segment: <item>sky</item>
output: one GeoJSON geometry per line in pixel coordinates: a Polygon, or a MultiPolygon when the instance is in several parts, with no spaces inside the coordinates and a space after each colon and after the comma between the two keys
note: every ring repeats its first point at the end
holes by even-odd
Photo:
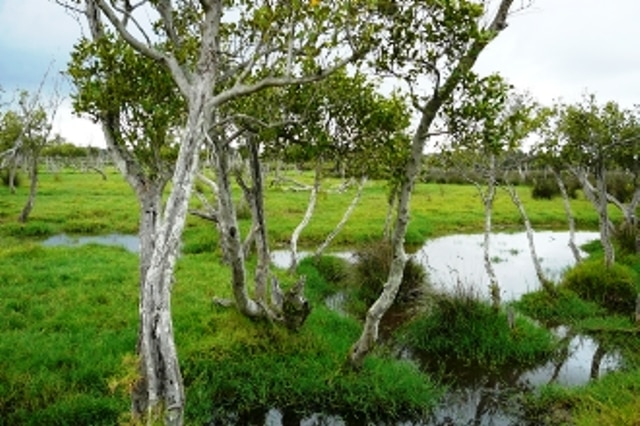
{"type": "MultiPolygon", "coordinates": [[[[640,37],[640,0],[535,0],[529,8],[511,14],[508,27],[482,54],[475,68],[481,74],[498,72],[519,89],[529,91],[535,99],[546,104],[556,100],[576,103],[585,93],[594,93],[601,102],[613,100],[627,108],[640,102],[640,48],[636,44],[640,37]]],[[[73,45],[81,35],[81,26],[52,0],[0,0],[0,85],[5,91],[5,100],[17,89],[36,90],[50,66],[56,72],[65,69],[73,45]]],[[[104,140],[99,127],[90,121],[73,115],[68,98],[58,112],[54,130],[73,143],[83,146],[104,146],[104,140]]],[[[66,94],[72,90],[67,83],[66,94]]]]}

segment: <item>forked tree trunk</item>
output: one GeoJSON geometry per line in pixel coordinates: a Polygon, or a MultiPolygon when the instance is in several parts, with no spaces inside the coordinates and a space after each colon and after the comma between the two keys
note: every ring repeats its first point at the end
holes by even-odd
{"type": "Polygon", "coordinates": [[[462,56],[442,86],[438,86],[432,95],[421,110],[421,119],[412,139],[410,156],[405,165],[398,194],[397,215],[391,240],[392,252],[392,259],[387,280],[379,297],[368,310],[361,335],[351,348],[347,360],[350,367],[358,369],[362,366],[365,358],[375,346],[379,333],[379,324],[381,319],[393,303],[402,281],[407,258],[404,248],[404,242],[409,221],[409,209],[411,197],[415,182],[422,166],[424,146],[429,136],[429,130],[441,107],[451,94],[465,74],[470,71],[481,52],[498,33],[506,27],[506,19],[513,0],[502,0],[498,6],[496,13],[488,28],[491,35],[475,41],[469,48],[466,54],[462,56]]]}
{"type": "Polygon", "coordinates": [[[361,197],[363,189],[367,179],[365,176],[362,176],[357,191],[354,197],[343,215],[343,216],[332,232],[328,235],[320,246],[319,246],[314,255],[317,258],[321,256],[328,247],[335,237],[341,232],[348,220],[351,216],[361,197]]]}
{"type": "Polygon", "coordinates": [[[297,245],[299,237],[310,221],[314,212],[320,185],[321,177],[321,162],[319,159],[316,164],[314,179],[314,184],[309,197],[308,205],[302,220],[294,230],[292,234],[290,242],[291,262],[289,269],[290,272],[294,272],[298,265],[298,254],[297,245]]]}
{"type": "Polygon", "coordinates": [[[28,199],[19,216],[19,220],[22,224],[26,222],[33,208],[37,191],[38,181],[38,156],[33,153],[29,156],[30,160],[29,168],[30,186],[28,199]]]}
{"type": "Polygon", "coordinates": [[[255,297],[258,302],[266,305],[267,301],[267,292],[270,261],[270,256],[267,235],[267,227],[264,209],[264,192],[263,177],[261,163],[259,156],[259,144],[255,141],[249,141],[250,171],[252,178],[252,185],[248,202],[251,208],[253,224],[250,235],[253,235],[255,242],[257,257],[257,263],[255,277],[255,297]]]}
{"type": "Polygon", "coordinates": [[[603,165],[599,165],[596,174],[596,183],[597,189],[595,189],[591,183],[585,170],[581,169],[571,169],[581,184],[585,197],[592,203],[598,214],[599,218],[599,229],[601,242],[605,256],[605,266],[609,267],[615,260],[615,255],[614,248],[611,241],[611,237],[613,226],[608,215],[608,198],[606,190],[606,180],[605,182],[606,173],[603,165]]]}
{"type": "Polygon", "coordinates": [[[525,226],[530,254],[533,262],[536,275],[545,292],[552,295],[556,294],[554,283],[546,277],[536,251],[534,237],[534,232],[526,210],[515,188],[511,184],[507,183],[505,187],[506,190],[509,194],[512,201],[518,210],[525,226]]]}
{"type": "Polygon", "coordinates": [[[580,263],[582,259],[581,256],[580,251],[575,241],[575,217],[572,210],[567,189],[562,177],[558,171],[552,168],[551,170],[553,174],[562,197],[564,209],[567,217],[569,228],[569,246],[575,259],[576,263],[580,263]]]}
{"type": "Polygon", "coordinates": [[[218,188],[218,210],[219,228],[223,242],[222,246],[232,271],[232,286],[235,303],[240,312],[249,317],[259,317],[264,315],[263,309],[248,294],[246,283],[246,274],[244,252],[232,197],[231,183],[229,178],[232,174],[230,163],[230,146],[224,141],[217,137],[213,142],[216,176],[218,188]]]}

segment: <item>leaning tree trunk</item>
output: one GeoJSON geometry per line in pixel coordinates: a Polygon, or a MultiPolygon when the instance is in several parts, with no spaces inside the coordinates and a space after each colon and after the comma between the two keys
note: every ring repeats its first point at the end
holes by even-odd
{"type": "Polygon", "coordinates": [[[365,176],[362,176],[355,196],[354,197],[346,210],[342,218],[331,233],[327,236],[321,245],[319,246],[314,255],[317,259],[321,256],[328,247],[333,240],[342,230],[350,217],[351,216],[361,197],[364,186],[367,179],[365,176]]]}
{"type": "Polygon", "coordinates": [[[421,116],[419,124],[412,139],[410,156],[404,167],[398,196],[397,215],[391,240],[393,254],[389,272],[381,294],[367,312],[364,326],[361,335],[351,348],[348,357],[348,363],[353,368],[361,368],[365,358],[375,346],[378,338],[380,320],[393,303],[402,281],[404,269],[407,261],[407,256],[404,249],[404,242],[409,221],[409,208],[412,193],[416,178],[421,171],[424,147],[429,135],[429,130],[439,111],[444,102],[449,98],[460,81],[472,68],[481,52],[498,33],[506,27],[507,15],[513,0],[502,0],[488,29],[491,36],[481,38],[473,42],[466,54],[462,56],[444,83],[437,88],[421,110],[421,116]]]}
{"type": "Polygon", "coordinates": [[[575,259],[576,263],[580,263],[582,259],[581,256],[580,251],[575,241],[575,217],[572,210],[567,189],[562,177],[558,171],[552,168],[551,170],[553,174],[562,197],[564,209],[566,214],[569,226],[569,246],[575,259]]]}
{"type": "Polygon", "coordinates": [[[289,269],[292,272],[296,270],[298,263],[298,254],[297,245],[299,237],[310,221],[314,211],[317,200],[317,196],[319,191],[321,176],[321,161],[317,159],[314,178],[314,184],[309,197],[307,208],[302,220],[294,230],[292,234],[290,242],[291,262],[289,269]]]}
{"type": "Polygon", "coordinates": [[[28,199],[20,214],[19,219],[20,223],[25,223],[27,220],[34,206],[37,189],[38,181],[38,156],[33,153],[30,157],[29,171],[30,181],[30,186],[28,199]]]}
{"type": "Polygon", "coordinates": [[[524,223],[530,252],[537,278],[541,284],[544,291],[551,295],[555,295],[556,291],[553,282],[546,277],[536,251],[534,239],[534,232],[524,205],[519,197],[515,188],[511,184],[507,183],[505,187],[506,190],[509,194],[512,201],[518,210],[524,223]]]}

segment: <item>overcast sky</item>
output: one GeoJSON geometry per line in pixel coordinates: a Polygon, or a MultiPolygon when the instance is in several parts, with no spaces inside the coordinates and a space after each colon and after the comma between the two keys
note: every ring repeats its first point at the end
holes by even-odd
{"type": "MultiPolygon", "coordinates": [[[[640,0],[534,0],[533,6],[512,16],[509,20],[509,26],[482,54],[476,68],[480,73],[499,72],[518,88],[529,90],[540,102],[550,102],[556,98],[571,102],[579,100],[583,93],[595,93],[600,101],[614,100],[628,107],[640,102],[640,47],[636,44],[640,38],[640,0]]],[[[9,94],[17,88],[35,91],[52,60],[54,70],[64,70],[71,49],[81,32],[79,25],[51,0],[0,0],[0,86],[9,94]]],[[[55,129],[69,140],[80,145],[101,145],[103,140],[99,128],[86,120],[74,118],[68,103],[60,112],[55,129]]]]}

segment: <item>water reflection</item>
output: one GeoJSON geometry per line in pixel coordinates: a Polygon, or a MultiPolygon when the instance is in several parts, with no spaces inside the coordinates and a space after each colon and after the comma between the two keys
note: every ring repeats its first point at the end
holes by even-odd
{"type": "Polygon", "coordinates": [[[87,244],[94,244],[114,246],[120,246],[133,253],[139,253],[139,241],[138,236],[121,234],[112,234],[100,236],[70,236],[66,234],[60,234],[49,238],[41,243],[45,246],[79,246],[87,244]]]}
{"type": "MultiPolygon", "coordinates": [[[[479,291],[481,295],[488,298],[488,286],[489,280],[483,265],[483,234],[471,234],[469,235],[453,235],[430,240],[415,254],[415,258],[428,268],[431,282],[446,289],[452,289],[460,283],[465,286],[472,286],[479,291]]],[[[508,234],[504,233],[491,234],[491,244],[490,253],[502,292],[502,300],[514,300],[526,293],[539,289],[539,284],[536,276],[525,233],[508,234]]],[[[547,277],[553,280],[559,280],[564,270],[575,263],[568,245],[568,232],[558,232],[546,231],[536,233],[534,238],[537,252],[547,277]]],[[[577,232],[576,237],[576,244],[580,245],[600,237],[597,232],[577,232]]]]}

